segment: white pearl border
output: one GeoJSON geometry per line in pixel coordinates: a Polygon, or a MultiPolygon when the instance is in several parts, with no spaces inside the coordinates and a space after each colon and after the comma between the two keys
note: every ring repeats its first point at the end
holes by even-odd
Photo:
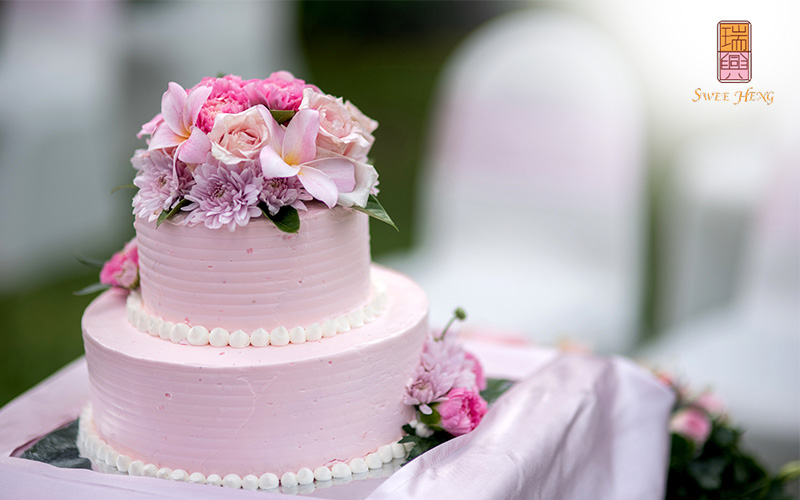
{"type": "Polygon", "coordinates": [[[224,476],[213,474],[206,476],[199,472],[190,473],[182,469],[172,469],[134,459],[117,451],[98,435],[93,423],[93,414],[91,402],[83,408],[79,419],[78,446],[83,456],[129,475],[161,478],[177,481],[222,486],[237,489],[258,490],[272,490],[281,487],[290,488],[300,485],[310,485],[315,483],[348,479],[352,476],[366,473],[372,470],[380,469],[397,459],[405,458],[415,444],[394,442],[383,446],[362,458],[355,458],[346,463],[338,460],[329,467],[321,466],[314,469],[303,468],[296,472],[284,472],[281,476],[267,472],[260,476],[248,475],[242,477],[236,474],[228,474],[224,476]]]}
{"type": "Polygon", "coordinates": [[[290,329],[280,326],[270,331],[261,328],[249,333],[242,330],[231,332],[223,328],[215,328],[209,331],[206,327],[199,325],[191,326],[185,323],[172,323],[151,315],[143,310],[141,296],[138,291],[132,291],[128,296],[126,304],[128,322],[142,332],[148,333],[152,336],[177,343],[183,342],[195,346],[211,345],[215,347],[223,347],[230,346],[236,348],[275,346],[282,346],[316,341],[350,331],[373,321],[385,311],[388,299],[385,284],[374,280],[375,294],[364,306],[349,313],[305,327],[296,326],[290,329]]]}

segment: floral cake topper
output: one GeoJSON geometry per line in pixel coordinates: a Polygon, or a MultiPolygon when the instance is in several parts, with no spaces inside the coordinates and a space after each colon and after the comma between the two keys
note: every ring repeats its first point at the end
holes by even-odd
{"type": "Polygon", "coordinates": [[[330,208],[338,205],[359,210],[394,226],[377,199],[378,174],[368,158],[378,123],[365,115],[352,103],[328,94],[285,71],[279,71],[262,80],[246,80],[234,75],[204,78],[189,90],[172,81],[163,96],[160,113],[143,126],[137,137],[148,136],[146,150],[138,150],[131,161],[137,172],[133,184],[139,189],[133,200],[134,215],[159,223],[180,212],[186,214],[179,223],[189,225],[202,224],[213,229],[225,227],[232,231],[237,227],[247,225],[250,219],[263,216],[271,220],[283,231],[296,232],[299,228],[298,210],[307,210],[306,203],[315,200],[330,208]]]}

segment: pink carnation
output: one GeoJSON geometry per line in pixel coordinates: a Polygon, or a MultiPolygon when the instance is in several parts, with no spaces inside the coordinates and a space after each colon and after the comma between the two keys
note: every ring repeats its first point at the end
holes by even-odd
{"type": "Polygon", "coordinates": [[[699,446],[703,445],[706,441],[711,431],[711,421],[703,410],[691,407],[682,409],[674,414],[670,422],[670,430],[688,439],[693,441],[699,446]]]}
{"type": "Polygon", "coordinates": [[[250,100],[242,87],[243,83],[239,76],[227,75],[221,78],[205,77],[196,87],[211,87],[211,92],[208,98],[202,106],[196,120],[196,126],[207,134],[213,129],[216,116],[220,113],[236,114],[246,110],[251,106],[250,100]]]}
{"type": "Polygon", "coordinates": [[[135,238],[125,245],[123,250],[114,254],[111,259],[104,264],[100,274],[100,282],[115,287],[129,289],[135,289],[138,285],[139,279],[138,256],[138,248],[135,238]]]}
{"type": "Polygon", "coordinates": [[[262,104],[271,110],[290,110],[297,111],[303,98],[303,89],[310,88],[320,91],[317,87],[309,84],[302,80],[296,78],[290,73],[286,71],[278,71],[270,75],[266,80],[249,80],[243,83],[243,87],[252,105],[262,104]]]}
{"type": "Polygon", "coordinates": [[[437,405],[437,410],[441,416],[441,427],[449,433],[455,436],[466,434],[474,430],[488,410],[488,405],[476,391],[467,388],[459,387],[451,390],[447,395],[447,399],[437,405]]]}
{"type": "Polygon", "coordinates": [[[486,389],[486,379],[482,369],[482,366],[479,361],[474,355],[470,353],[465,351],[465,358],[467,361],[472,363],[472,371],[475,376],[475,384],[478,389],[482,391],[486,389]]]}
{"type": "Polygon", "coordinates": [[[714,417],[723,415],[725,411],[724,402],[716,395],[710,391],[706,391],[697,396],[697,397],[694,401],[694,405],[706,411],[710,416],[714,417]]]}

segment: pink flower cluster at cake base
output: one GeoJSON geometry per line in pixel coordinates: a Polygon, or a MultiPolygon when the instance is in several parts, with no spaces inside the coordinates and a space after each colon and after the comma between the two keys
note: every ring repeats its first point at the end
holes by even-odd
{"type": "Polygon", "coordinates": [[[122,251],[116,253],[103,265],[100,275],[100,283],[114,287],[131,290],[138,287],[139,281],[138,248],[135,238],[125,245],[122,251]]]}
{"type": "Polygon", "coordinates": [[[404,403],[415,406],[428,427],[445,431],[454,436],[466,434],[476,428],[488,410],[488,405],[479,392],[486,387],[486,380],[481,366],[477,358],[464,350],[455,332],[447,329],[444,333],[432,332],[426,337],[420,364],[417,368],[414,379],[407,388],[404,403]]]}
{"type": "Polygon", "coordinates": [[[178,208],[190,214],[179,222],[188,225],[203,224],[210,228],[226,227],[232,231],[262,214],[275,215],[284,207],[305,211],[307,201],[317,200],[328,206],[365,207],[370,194],[376,194],[378,174],[367,158],[378,124],[349,102],[328,94],[285,71],[279,71],[262,80],[246,80],[234,75],[204,78],[188,90],[172,81],[161,100],[161,112],[143,126],[137,137],[147,137],[147,150],[137,151],[131,162],[137,170],[134,185],[140,189],[133,201],[134,214],[152,221],[178,208]]]}

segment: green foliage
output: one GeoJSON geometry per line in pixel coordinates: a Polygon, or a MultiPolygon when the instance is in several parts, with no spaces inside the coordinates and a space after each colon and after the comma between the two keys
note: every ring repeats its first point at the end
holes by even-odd
{"type": "Polygon", "coordinates": [[[275,120],[282,125],[289,122],[297,112],[293,110],[269,110],[275,120]]]}
{"type": "Polygon", "coordinates": [[[711,432],[707,441],[701,446],[696,446],[694,442],[673,432],[669,472],[667,484],[667,500],[786,500],[792,498],[784,492],[785,485],[797,476],[791,473],[772,477],[758,461],[740,448],[741,430],[731,426],[725,418],[713,418],[711,432]]]}
{"type": "Polygon", "coordinates": [[[480,392],[481,397],[489,404],[493,403],[509,389],[514,385],[514,381],[503,379],[487,379],[486,389],[480,392]]]}
{"type": "Polygon", "coordinates": [[[271,214],[265,204],[261,203],[259,207],[266,218],[273,222],[278,229],[287,233],[297,233],[300,227],[300,222],[299,215],[296,209],[288,205],[281,207],[277,213],[273,215],[271,214]]]}
{"type": "Polygon", "coordinates": [[[158,218],[156,223],[156,227],[158,227],[165,221],[177,213],[185,206],[189,204],[189,201],[185,199],[181,199],[171,210],[167,211],[162,210],[158,218]]]}
{"type": "Polygon", "coordinates": [[[352,208],[389,225],[399,232],[399,230],[391,218],[378,200],[378,198],[374,195],[370,195],[365,207],[353,206],[352,208]]]}
{"type": "Polygon", "coordinates": [[[406,434],[399,442],[404,443],[409,442],[414,443],[414,447],[408,452],[407,461],[410,461],[433,448],[453,438],[453,436],[444,431],[434,431],[433,435],[426,437],[417,436],[415,429],[407,424],[403,426],[403,430],[406,434]]]}

